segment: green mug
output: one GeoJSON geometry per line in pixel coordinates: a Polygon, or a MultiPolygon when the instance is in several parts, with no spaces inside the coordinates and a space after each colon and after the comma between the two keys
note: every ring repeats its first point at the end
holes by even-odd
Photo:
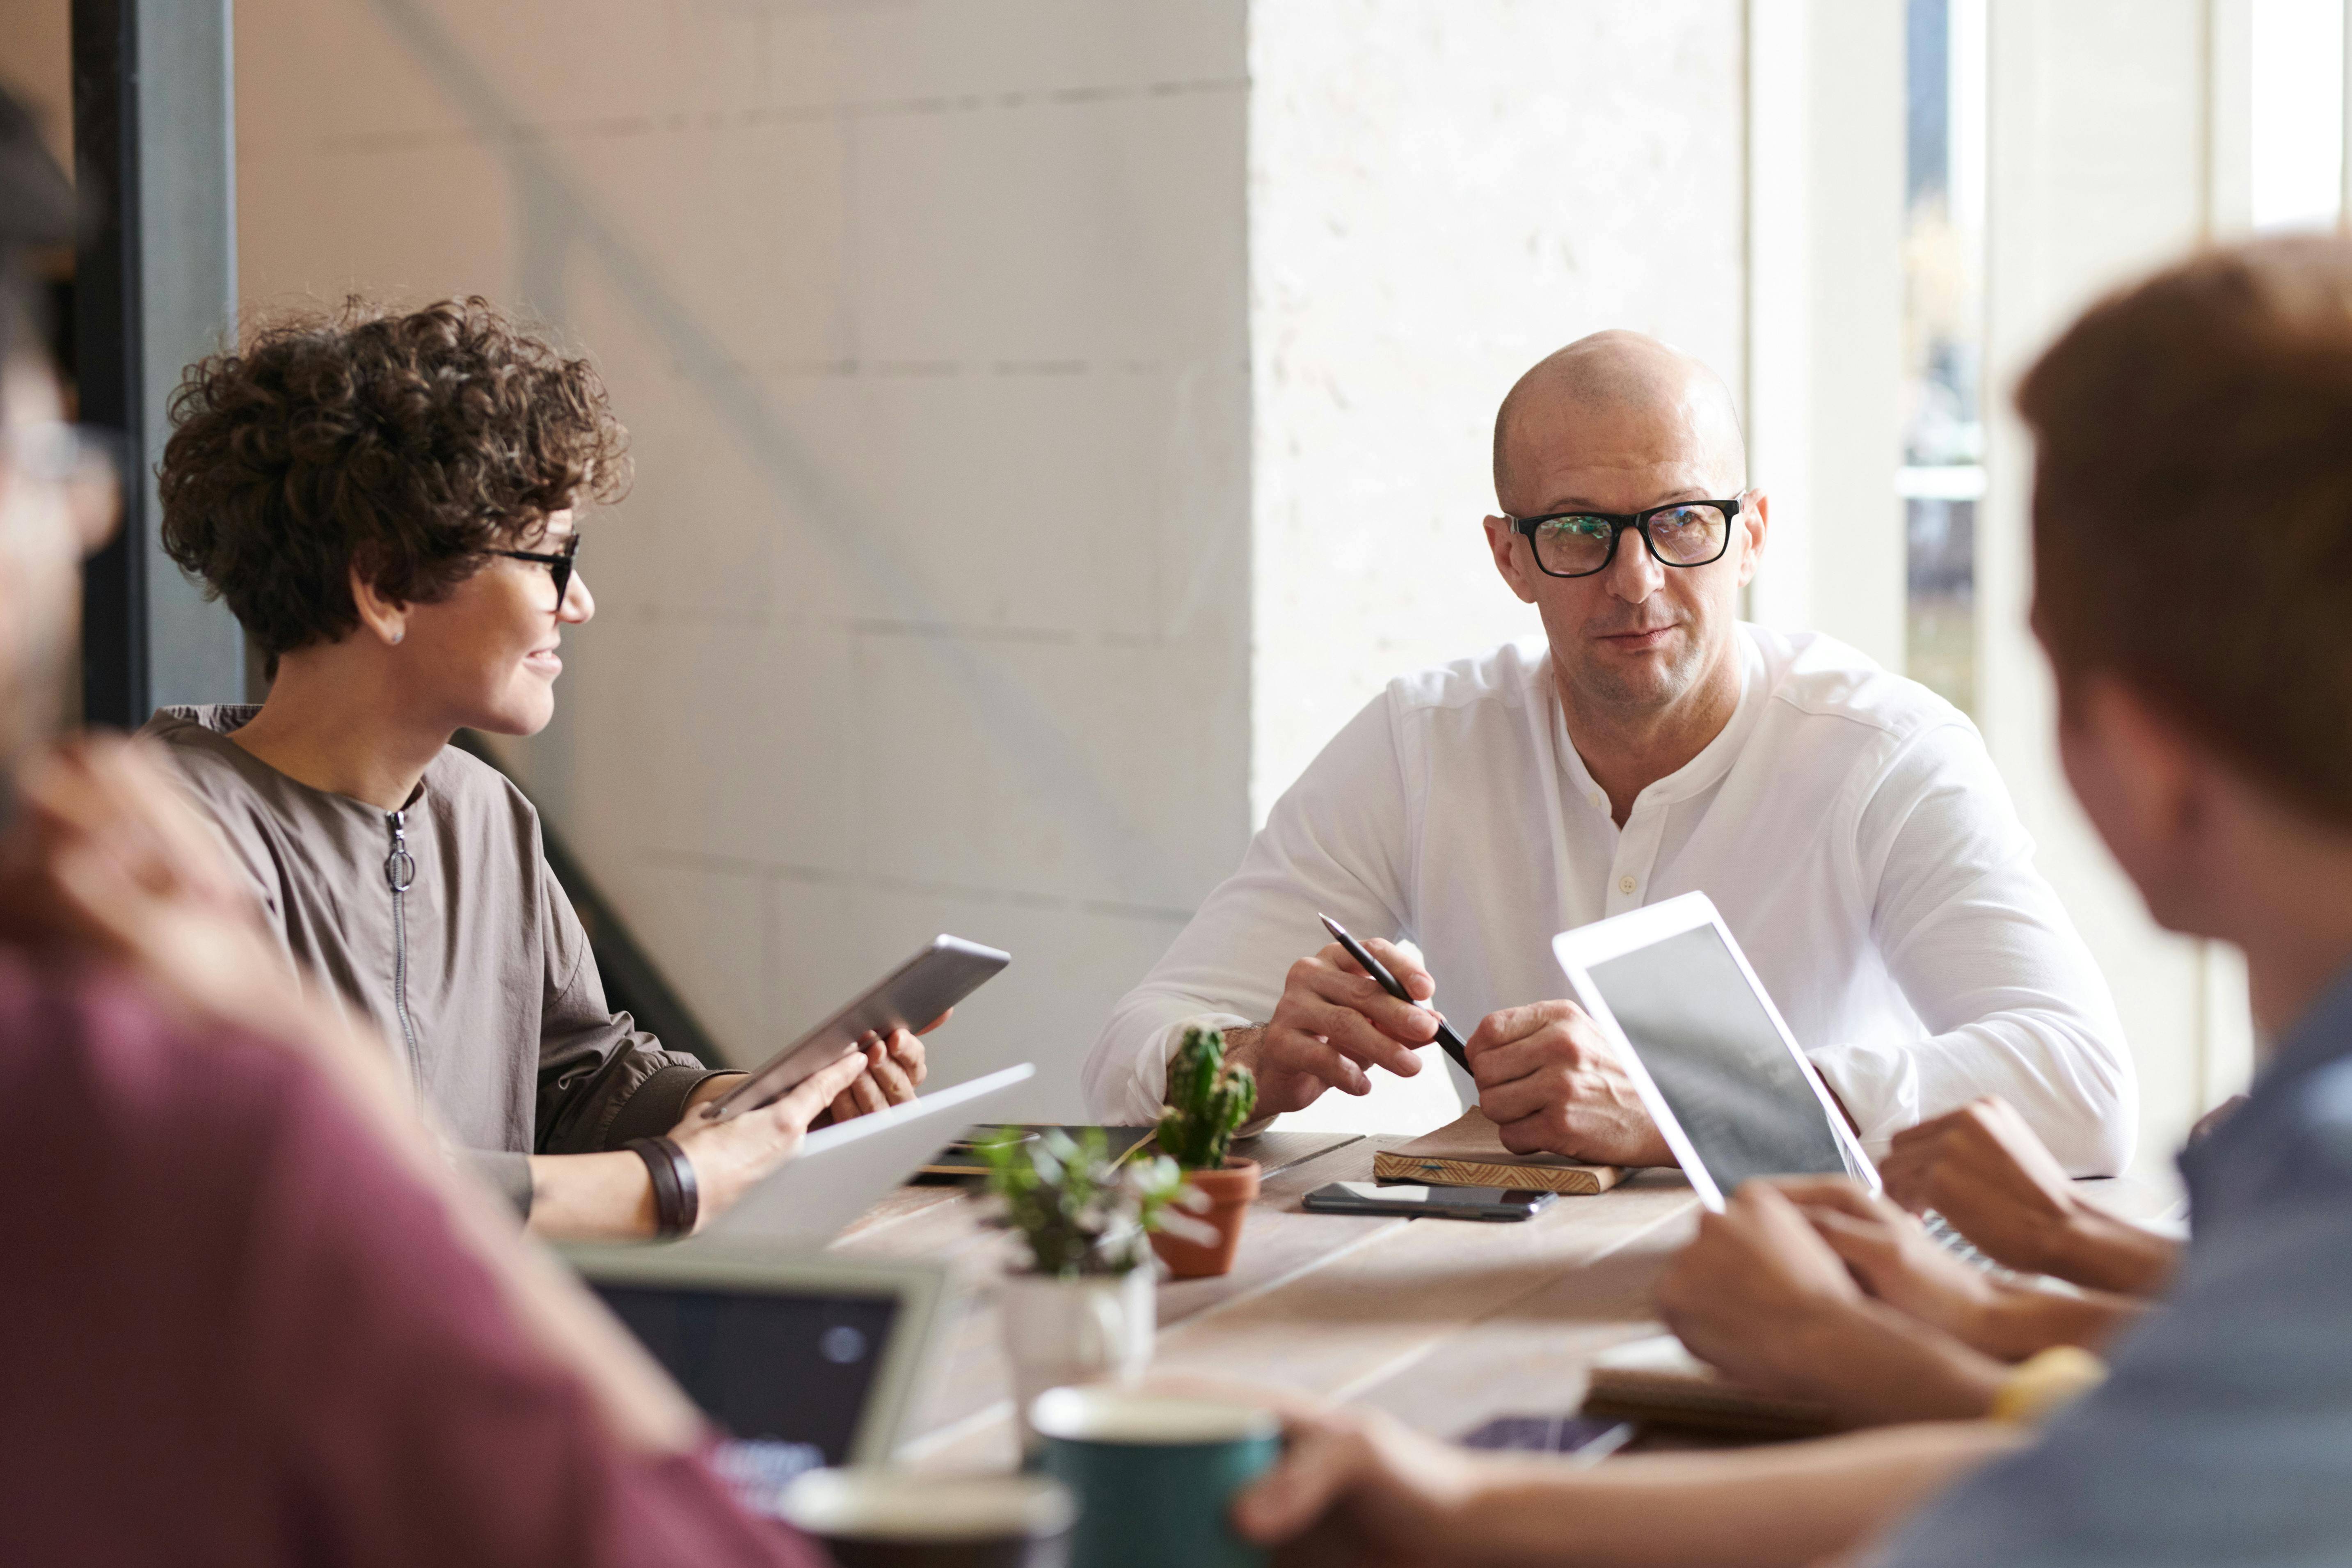
{"type": "Polygon", "coordinates": [[[1264,1568],[1268,1554],[1237,1536],[1229,1520],[1234,1500],[1246,1485],[1272,1467],[1280,1453],[1280,1420],[1272,1411],[1206,1399],[1157,1394],[1107,1385],[1056,1388],[1039,1395],[1031,1408],[1032,1425],[1042,1441],[1041,1468],[1071,1489],[1080,1511],[1071,1541],[1070,1568],[1264,1568]]]}

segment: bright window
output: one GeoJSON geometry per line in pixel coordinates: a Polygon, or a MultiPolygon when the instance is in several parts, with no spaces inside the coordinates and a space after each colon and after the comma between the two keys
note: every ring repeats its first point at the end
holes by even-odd
{"type": "Polygon", "coordinates": [[[1985,18],[1982,0],[1909,0],[1906,19],[1906,205],[1904,242],[1904,461],[1895,479],[1905,507],[1906,557],[1906,658],[1908,673],[1966,710],[1977,700],[1975,539],[1979,504],[1986,488],[1983,374],[1985,18]]]}

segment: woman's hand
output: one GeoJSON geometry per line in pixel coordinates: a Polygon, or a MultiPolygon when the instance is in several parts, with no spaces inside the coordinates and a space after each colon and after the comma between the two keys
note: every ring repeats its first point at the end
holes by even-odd
{"type": "Polygon", "coordinates": [[[832,1100],[868,1069],[868,1056],[853,1051],[812,1075],[775,1101],[722,1122],[715,1120],[713,1103],[696,1105],[669,1134],[690,1159],[700,1194],[697,1229],[733,1205],[750,1188],[798,1152],[811,1125],[832,1100]]]}
{"type": "MultiPolygon", "coordinates": [[[[887,1040],[871,1030],[859,1041],[864,1069],[830,1102],[824,1121],[836,1123],[917,1100],[917,1089],[928,1073],[925,1047],[916,1035],[903,1028],[893,1031],[887,1040]]],[[[926,1027],[925,1034],[944,1021],[944,1016],[926,1027]]]]}

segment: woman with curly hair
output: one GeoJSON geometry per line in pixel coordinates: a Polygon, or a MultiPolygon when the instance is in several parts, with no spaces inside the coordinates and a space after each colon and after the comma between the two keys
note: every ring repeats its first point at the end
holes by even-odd
{"type": "MultiPolygon", "coordinates": [[[[563,630],[591,619],[595,605],[579,572],[575,504],[616,499],[627,483],[625,438],[598,377],[472,299],[393,315],[350,305],[339,318],[288,321],[192,367],[176,397],[161,476],[164,547],[236,614],[266,657],[273,685],[262,705],[161,710],[142,731],[165,748],[234,853],[291,957],[323,977],[400,1052],[416,1093],[540,1232],[577,1238],[689,1232],[796,1151],[810,1117],[788,1101],[719,1123],[706,1111],[737,1079],[661,1046],[608,1005],[583,928],[544,859],[536,812],[501,773],[448,744],[457,729],[531,735],[551,720],[563,630]]],[[[921,1044],[902,1031],[867,1043],[866,1069],[826,1112],[843,1118],[911,1099],[926,1070],[921,1044]]]]}

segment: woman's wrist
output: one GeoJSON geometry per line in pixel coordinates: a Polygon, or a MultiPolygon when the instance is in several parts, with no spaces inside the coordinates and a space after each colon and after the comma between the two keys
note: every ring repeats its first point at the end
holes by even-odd
{"type": "Polygon", "coordinates": [[[653,1184],[645,1162],[635,1153],[620,1151],[594,1154],[531,1155],[532,1202],[527,1228],[550,1240],[643,1240],[657,1234],[653,1184]]]}
{"type": "Polygon", "coordinates": [[[678,1143],[666,1136],[635,1139],[625,1145],[625,1151],[637,1156],[646,1167],[651,1188],[656,1235],[664,1237],[690,1236],[697,1228],[702,1206],[699,1183],[694,1163],[678,1143]]]}

